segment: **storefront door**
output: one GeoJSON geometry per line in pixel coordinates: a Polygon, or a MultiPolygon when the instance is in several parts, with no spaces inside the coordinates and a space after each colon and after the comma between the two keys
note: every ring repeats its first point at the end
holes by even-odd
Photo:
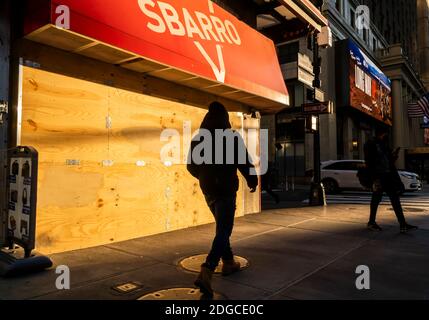
{"type": "Polygon", "coordinates": [[[280,186],[284,188],[289,188],[290,185],[294,183],[296,178],[305,176],[305,143],[281,143],[282,148],[276,150],[276,167],[278,171],[279,181],[280,186]]]}

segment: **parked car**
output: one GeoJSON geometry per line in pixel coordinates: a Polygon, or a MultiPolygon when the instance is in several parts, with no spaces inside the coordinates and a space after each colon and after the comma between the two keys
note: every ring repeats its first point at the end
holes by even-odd
{"type": "MultiPolygon", "coordinates": [[[[365,190],[365,188],[361,185],[357,176],[357,170],[366,164],[363,160],[333,160],[331,161],[322,162],[321,167],[321,178],[327,194],[334,194],[342,191],[343,190],[365,190]]],[[[422,184],[418,175],[414,173],[405,171],[399,170],[399,174],[407,192],[419,191],[422,190],[422,184]]]]}

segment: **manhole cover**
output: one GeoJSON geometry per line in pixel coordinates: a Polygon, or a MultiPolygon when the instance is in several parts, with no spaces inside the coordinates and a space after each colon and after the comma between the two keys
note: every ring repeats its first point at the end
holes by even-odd
{"type": "MultiPolygon", "coordinates": [[[[207,255],[208,254],[202,254],[200,255],[192,256],[184,259],[179,262],[179,266],[184,269],[188,271],[199,273],[201,268],[201,265],[205,262],[207,255]]],[[[249,267],[249,263],[247,259],[244,258],[239,256],[235,256],[234,259],[238,262],[239,262],[241,266],[241,270],[243,270],[249,267]]],[[[218,266],[215,271],[216,274],[220,274],[221,272],[223,264],[221,260],[218,266]]]]}
{"type": "MultiPolygon", "coordinates": [[[[414,213],[412,212],[416,213],[423,212],[427,211],[425,209],[417,208],[404,207],[403,210],[405,212],[409,212],[414,213]]],[[[392,208],[387,209],[390,211],[394,211],[394,209],[392,208]]]]}
{"type": "MultiPolygon", "coordinates": [[[[147,294],[136,300],[206,300],[205,296],[201,293],[199,289],[193,288],[172,288],[170,289],[162,290],[147,294]]],[[[215,292],[213,298],[209,300],[226,300],[226,297],[221,294],[215,292]]]]}

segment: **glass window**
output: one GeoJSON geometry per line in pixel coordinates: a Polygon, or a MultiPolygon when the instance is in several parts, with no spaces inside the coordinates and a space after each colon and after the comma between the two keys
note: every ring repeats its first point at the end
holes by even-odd
{"type": "Polygon", "coordinates": [[[306,92],[306,100],[309,101],[313,101],[314,97],[314,90],[312,89],[308,89],[307,87],[306,92]]]}
{"type": "Polygon", "coordinates": [[[297,107],[301,107],[304,102],[304,86],[302,83],[295,85],[295,97],[294,106],[297,107]]]}
{"type": "Polygon", "coordinates": [[[343,167],[343,163],[339,162],[340,163],[336,163],[325,167],[323,170],[344,170],[342,169],[343,167]]]}
{"type": "Polygon", "coordinates": [[[335,0],[335,6],[337,10],[341,13],[341,1],[343,0],[335,0]]]}
{"type": "Polygon", "coordinates": [[[363,162],[356,162],[354,163],[355,169],[353,170],[357,170],[364,167],[365,167],[365,163],[363,162]]]}
{"type": "Polygon", "coordinates": [[[338,162],[324,168],[324,170],[337,170],[341,171],[352,170],[357,170],[357,162],[338,162]]]}
{"type": "Polygon", "coordinates": [[[351,8],[350,11],[350,23],[353,29],[355,29],[356,25],[355,16],[355,10],[351,8]]]}
{"type": "Polygon", "coordinates": [[[295,145],[295,175],[298,176],[305,176],[305,144],[303,143],[298,143],[296,144],[295,145]]]}
{"type": "Polygon", "coordinates": [[[281,143],[282,149],[276,149],[276,167],[279,169],[277,174],[280,181],[286,181],[288,177],[301,177],[305,176],[305,147],[304,143],[281,143]]]}
{"type": "Polygon", "coordinates": [[[300,140],[304,140],[305,138],[305,124],[304,120],[294,120],[288,123],[278,123],[276,129],[276,133],[278,141],[279,140],[293,141],[300,140]]]}
{"type": "Polygon", "coordinates": [[[354,162],[344,162],[343,165],[343,170],[357,170],[356,165],[356,163],[354,162]]]}

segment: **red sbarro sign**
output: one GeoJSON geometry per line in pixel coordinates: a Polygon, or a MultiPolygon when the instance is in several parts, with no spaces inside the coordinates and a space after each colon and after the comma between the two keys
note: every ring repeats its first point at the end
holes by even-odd
{"type": "Polygon", "coordinates": [[[80,34],[93,39],[183,71],[230,86],[234,88],[284,104],[288,104],[288,94],[278,62],[275,47],[272,41],[236,18],[209,0],[98,0],[51,0],[51,24],[54,24],[63,11],[58,9],[61,5],[70,9],[70,31],[80,34]]]}

